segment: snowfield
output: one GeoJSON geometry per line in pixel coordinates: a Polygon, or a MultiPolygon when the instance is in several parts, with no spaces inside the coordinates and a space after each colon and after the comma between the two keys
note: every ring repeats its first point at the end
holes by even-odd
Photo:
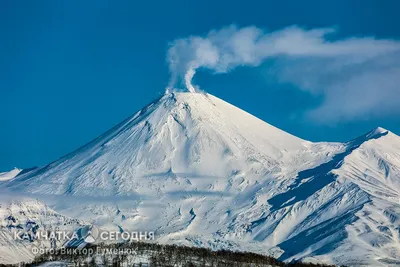
{"type": "Polygon", "coordinates": [[[47,165],[19,175],[0,174],[0,187],[6,197],[1,197],[0,261],[6,263],[22,261],[33,257],[28,252],[32,242],[9,239],[10,231],[6,221],[11,214],[21,222],[34,218],[38,225],[43,228],[62,225],[58,219],[71,220],[70,226],[78,227],[82,221],[93,223],[103,229],[154,231],[158,242],[250,251],[274,256],[286,261],[299,260],[358,266],[400,266],[400,137],[382,128],[378,128],[347,143],[314,143],[298,138],[268,124],[212,95],[200,93],[174,93],[164,95],[112,129],[81,148],[47,165]]]}

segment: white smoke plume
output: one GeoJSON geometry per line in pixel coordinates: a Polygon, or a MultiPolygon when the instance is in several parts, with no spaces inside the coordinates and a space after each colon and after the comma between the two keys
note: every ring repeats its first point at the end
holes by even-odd
{"type": "Polygon", "coordinates": [[[183,85],[189,92],[195,92],[200,89],[192,81],[197,69],[207,69],[215,73],[225,73],[239,66],[258,66],[265,62],[270,62],[265,72],[268,78],[275,80],[279,83],[289,83],[302,90],[323,99],[319,105],[301,114],[315,122],[332,124],[341,121],[400,115],[400,50],[400,41],[390,39],[379,39],[372,37],[354,37],[339,39],[335,28],[305,29],[294,26],[271,32],[253,26],[241,28],[233,25],[217,30],[213,30],[204,36],[191,36],[173,41],[170,45],[167,56],[171,77],[168,90],[173,88],[182,89],[183,85]]]}
{"type": "Polygon", "coordinates": [[[192,84],[192,80],[197,70],[201,68],[208,69],[216,73],[225,73],[239,66],[257,66],[270,58],[284,56],[292,58],[302,58],[306,57],[321,58],[336,58],[341,57],[343,60],[361,62],[377,56],[399,50],[399,43],[388,40],[379,40],[372,38],[351,38],[342,40],[330,41],[326,38],[336,30],[332,28],[324,28],[307,30],[294,26],[273,32],[269,32],[253,26],[241,28],[232,25],[218,30],[212,30],[205,36],[192,36],[173,41],[170,45],[167,56],[171,77],[169,88],[184,85],[189,92],[196,92],[196,86],[192,84]]]}

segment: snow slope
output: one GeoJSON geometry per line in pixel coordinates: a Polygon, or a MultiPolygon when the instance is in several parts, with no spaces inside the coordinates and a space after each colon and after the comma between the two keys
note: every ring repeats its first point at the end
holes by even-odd
{"type": "Polygon", "coordinates": [[[312,143],[288,134],[209,94],[195,93],[174,93],[165,95],[88,144],[48,165],[17,176],[0,184],[4,188],[13,192],[35,196],[59,213],[69,217],[92,222],[103,228],[128,230],[155,231],[159,242],[245,250],[274,255],[288,261],[299,259],[349,265],[396,266],[400,257],[399,226],[400,138],[391,132],[378,128],[347,143],[312,143]]]}

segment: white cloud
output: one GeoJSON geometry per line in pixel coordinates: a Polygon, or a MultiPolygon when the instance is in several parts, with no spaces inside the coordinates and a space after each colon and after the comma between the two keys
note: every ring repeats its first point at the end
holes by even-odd
{"type": "Polygon", "coordinates": [[[370,37],[364,38],[351,38],[336,40],[330,38],[335,32],[334,28],[313,29],[307,30],[294,26],[273,32],[267,32],[254,26],[241,28],[232,25],[218,30],[213,30],[203,37],[193,36],[176,40],[170,44],[167,57],[171,74],[170,88],[183,85],[191,92],[196,91],[196,86],[192,85],[192,79],[197,69],[204,68],[219,73],[227,72],[239,66],[258,66],[267,60],[274,59],[275,64],[271,72],[279,81],[291,83],[303,90],[324,95],[324,102],[318,107],[306,114],[315,119],[323,117],[325,121],[348,120],[368,116],[378,116],[395,112],[400,112],[400,98],[396,95],[399,91],[400,77],[400,42],[395,40],[381,40],[370,37]]]}

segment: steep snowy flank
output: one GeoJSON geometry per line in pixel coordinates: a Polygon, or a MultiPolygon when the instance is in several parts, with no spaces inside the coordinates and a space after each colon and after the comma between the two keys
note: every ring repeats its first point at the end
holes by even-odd
{"type": "MultiPolygon", "coordinates": [[[[358,186],[359,190],[368,196],[368,202],[356,213],[357,221],[351,225],[347,227],[348,238],[352,240],[352,244],[357,242],[358,246],[352,246],[352,250],[359,256],[356,260],[355,256],[351,262],[362,262],[366,264],[374,260],[374,266],[400,266],[400,155],[400,137],[379,127],[373,134],[373,138],[366,142],[360,145],[358,149],[345,158],[341,167],[333,172],[338,176],[338,181],[347,181],[358,186]]],[[[349,248],[349,244],[338,248],[333,254],[338,258],[349,248]]]]}
{"type": "Polygon", "coordinates": [[[88,144],[50,164],[19,175],[0,184],[4,189],[38,198],[55,211],[67,217],[89,221],[105,229],[155,231],[157,242],[243,250],[272,255],[286,261],[301,260],[360,266],[398,266],[400,255],[400,209],[399,205],[400,179],[400,137],[382,128],[378,128],[347,143],[312,143],[288,134],[209,94],[191,93],[175,93],[165,95],[88,144]]]}
{"type": "Polygon", "coordinates": [[[400,264],[399,228],[397,218],[400,211],[399,199],[400,165],[400,137],[383,129],[379,128],[346,144],[346,150],[336,155],[331,161],[306,171],[300,172],[297,177],[298,181],[308,179],[305,183],[294,182],[287,192],[276,195],[267,201],[271,204],[270,213],[252,224],[252,234],[256,239],[264,241],[272,245],[276,244],[283,252],[280,258],[284,260],[301,259],[311,261],[318,261],[328,259],[337,264],[341,263],[353,266],[367,265],[374,266],[396,266],[400,264]]]}

